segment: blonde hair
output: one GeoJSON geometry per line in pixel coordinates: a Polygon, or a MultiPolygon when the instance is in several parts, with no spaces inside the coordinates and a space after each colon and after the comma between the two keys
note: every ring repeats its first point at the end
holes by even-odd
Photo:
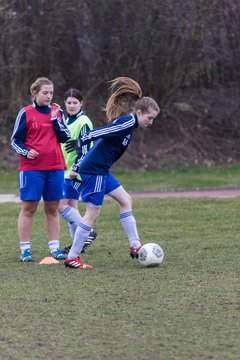
{"type": "Polygon", "coordinates": [[[52,81],[45,77],[39,77],[39,79],[38,77],[32,85],[31,84],[30,91],[33,97],[35,97],[35,96],[41,89],[43,85],[53,85],[52,81]]]}
{"type": "Polygon", "coordinates": [[[107,118],[109,122],[123,115],[134,111],[136,101],[142,96],[142,91],[138,83],[132,79],[127,77],[118,77],[109,82],[111,83],[110,88],[112,93],[110,97],[107,102],[105,109],[107,118]]]}

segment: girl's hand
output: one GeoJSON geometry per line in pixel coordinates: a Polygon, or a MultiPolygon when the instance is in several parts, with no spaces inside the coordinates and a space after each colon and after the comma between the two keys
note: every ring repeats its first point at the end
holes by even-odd
{"type": "Polygon", "coordinates": [[[78,175],[78,173],[73,171],[71,171],[69,175],[71,179],[75,179],[78,175]]]}
{"type": "Polygon", "coordinates": [[[38,157],[39,155],[40,154],[36,151],[32,149],[31,148],[27,155],[27,158],[30,159],[34,159],[38,157]]]}
{"type": "Polygon", "coordinates": [[[56,118],[60,109],[60,106],[57,104],[56,103],[52,104],[51,118],[53,119],[56,118]]]}

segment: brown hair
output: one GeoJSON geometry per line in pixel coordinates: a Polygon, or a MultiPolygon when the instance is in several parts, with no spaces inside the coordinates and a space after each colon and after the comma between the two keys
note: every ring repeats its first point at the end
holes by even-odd
{"type": "Polygon", "coordinates": [[[66,101],[68,97],[73,97],[77,99],[81,102],[83,101],[83,97],[81,92],[80,91],[80,90],[73,88],[71,88],[65,92],[64,97],[64,101],[66,101]]]}
{"type": "Polygon", "coordinates": [[[39,77],[39,79],[38,77],[32,85],[31,84],[30,91],[33,97],[35,97],[35,96],[41,89],[43,85],[53,85],[52,81],[45,77],[39,77]]]}
{"type": "Polygon", "coordinates": [[[146,113],[151,109],[157,112],[158,113],[160,112],[160,108],[156,101],[150,97],[142,97],[142,98],[136,101],[135,106],[135,111],[140,110],[144,113],[146,113]]]}
{"type": "Polygon", "coordinates": [[[110,88],[112,93],[110,97],[107,102],[105,110],[108,121],[109,122],[123,115],[134,111],[136,101],[142,96],[142,91],[138,83],[132,79],[127,77],[118,77],[109,82],[111,83],[110,88]]]}

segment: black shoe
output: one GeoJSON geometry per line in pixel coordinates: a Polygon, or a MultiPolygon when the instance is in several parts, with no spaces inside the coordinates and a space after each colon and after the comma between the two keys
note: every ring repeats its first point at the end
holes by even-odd
{"type": "Polygon", "coordinates": [[[64,254],[68,254],[70,251],[72,245],[68,245],[70,246],[65,247],[62,251],[64,254]]]}
{"type": "Polygon", "coordinates": [[[97,232],[95,230],[91,229],[91,231],[88,237],[88,238],[85,243],[81,252],[82,253],[86,252],[85,251],[91,244],[96,238],[97,236],[97,232]]]}
{"type": "MultiPolygon", "coordinates": [[[[97,236],[97,232],[92,229],[88,237],[87,241],[86,241],[82,250],[81,253],[84,253],[86,249],[86,248],[90,246],[93,240],[95,240],[97,236]]],[[[68,245],[70,246],[65,247],[62,251],[64,254],[68,254],[70,251],[72,245],[68,245]]]]}

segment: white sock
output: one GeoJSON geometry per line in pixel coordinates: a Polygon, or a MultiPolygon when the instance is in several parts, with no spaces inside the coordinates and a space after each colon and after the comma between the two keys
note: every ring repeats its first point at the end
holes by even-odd
{"type": "Polygon", "coordinates": [[[141,246],[141,244],[139,240],[139,237],[136,225],[136,222],[134,217],[132,211],[127,211],[129,212],[121,213],[120,216],[120,221],[125,232],[126,233],[131,247],[137,248],[141,246]]]}
{"type": "Polygon", "coordinates": [[[20,248],[21,252],[22,252],[27,249],[30,249],[30,241],[26,241],[28,242],[20,242],[20,248]]]}
{"type": "Polygon", "coordinates": [[[58,248],[59,250],[60,245],[60,241],[58,240],[52,240],[48,242],[49,248],[51,253],[57,250],[58,248]]]}
{"type": "Polygon", "coordinates": [[[68,226],[70,235],[73,241],[75,233],[75,232],[77,228],[77,226],[73,223],[69,223],[68,221],[68,226]]]}
{"type": "Polygon", "coordinates": [[[69,205],[60,213],[60,214],[64,220],[66,220],[68,223],[69,232],[72,239],[74,238],[75,232],[78,226],[82,219],[82,217],[79,212],[79,211],[69,205]]]}
{"type": "Polygon", "coordinates": [[[82,216],[80,215],[79,211],[72,207],[68,205],[60,214],[62,217],[64,219],[71,224],[73,224],[77,227],[81,221],[82,220],[82,216]]]}
{"type": "Polygon", "coordinates": [[[68,255],[68,259],[73,259],[79,256],[88,237],[91,230],[91,227],[81,222],[77,228],[75,234],[72,246],[68,255]]]}

